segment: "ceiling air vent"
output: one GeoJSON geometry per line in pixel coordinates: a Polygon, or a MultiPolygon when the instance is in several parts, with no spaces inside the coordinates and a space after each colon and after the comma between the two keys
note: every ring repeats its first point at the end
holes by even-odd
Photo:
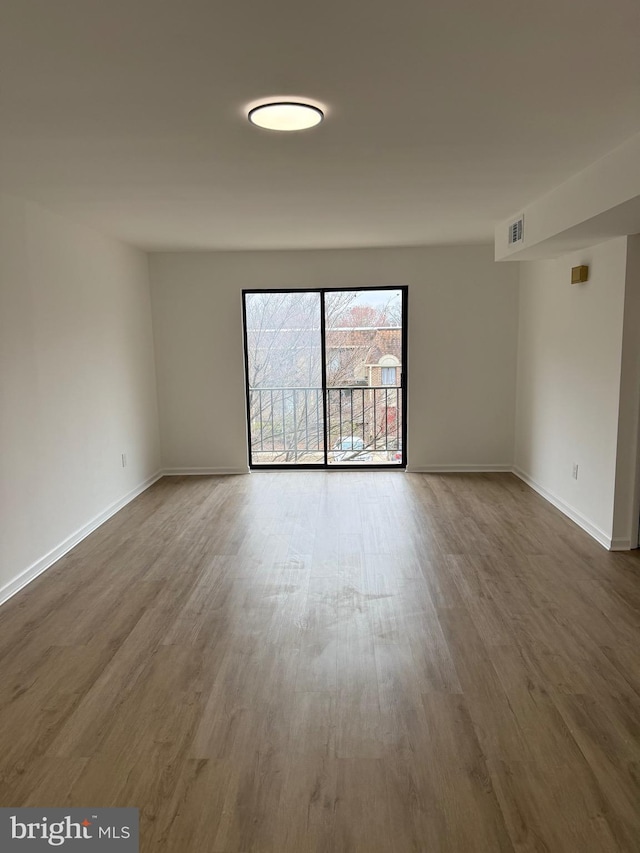
{"type": "Polygon", "coordinates": [[[509,246],[524,242],[523,241],[524,235],[524,215],[523,215],[510,224],[508,228],[508,244],[509,246]]]}

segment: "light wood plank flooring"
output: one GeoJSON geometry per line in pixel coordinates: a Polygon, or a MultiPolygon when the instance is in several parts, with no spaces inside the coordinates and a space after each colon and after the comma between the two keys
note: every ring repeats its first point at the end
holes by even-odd
{"type": "Polygon", "coordinates": [[[365,853],[542,851],[576,853],[640,850],[640,559],[638,553],[608,553],[512,475],[415,475],[396,472],[275,472],[223,478],[164,478],[0,609],[0,806],[138,806],[141,813],[142,850],[164,853],[247,853],[251,851],[365,853]]]}

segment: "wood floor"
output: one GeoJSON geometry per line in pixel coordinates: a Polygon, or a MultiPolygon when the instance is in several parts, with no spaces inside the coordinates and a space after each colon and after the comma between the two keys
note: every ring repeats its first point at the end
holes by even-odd
{"type": "Polygon", "coordinates": [[[0,609],[0,806],[137,806],[141,815],[141,850],[163,853],[247,853],[251,851],[365,853],[542,851],[576,853],[640,850],[640,554],[607,552],[512,475],[418,475],[395,472],[275,472],[223,478],[164,478],[0,609]]]}

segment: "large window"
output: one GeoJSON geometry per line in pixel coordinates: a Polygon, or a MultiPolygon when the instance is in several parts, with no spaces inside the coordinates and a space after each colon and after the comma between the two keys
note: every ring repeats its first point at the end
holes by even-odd
{"type": "Polygon", "coordinates": [[[243,292],[250,467],[329,466],[404,466],[405,398],[401,371],[406,362],[405,328],[406,288],[362,288],[357,290],[325,289],[310,291],[247,291],[243,292]]]}

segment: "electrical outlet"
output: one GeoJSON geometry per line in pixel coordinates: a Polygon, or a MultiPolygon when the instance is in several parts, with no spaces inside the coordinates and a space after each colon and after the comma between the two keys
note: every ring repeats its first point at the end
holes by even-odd
{"type": "Polygon", "coordinates": [[[125,468],[127,465],[127,457],[126,453],[122,453],[121,456],[122,467],[125,468]]]}
{"type": "Polygon", "coordinates": [[[574,462],[572,469],[572,476],[574,480],[578,480],[578,464],[574,462]]]}

